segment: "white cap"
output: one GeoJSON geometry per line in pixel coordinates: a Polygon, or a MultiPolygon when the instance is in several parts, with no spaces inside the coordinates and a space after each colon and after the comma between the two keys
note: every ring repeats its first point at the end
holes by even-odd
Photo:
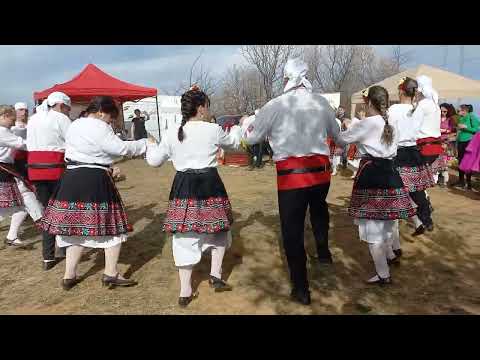
{"type": "Polygon", "coordinates": [[[15,110],[28,109],[28,107],[26,103],[22,102],[16,102],[14,106],[15,110]]]}
{"type": "Polygon", "coordinates": [[[288,78],[288,81],[283,91],[286,92],[293,88],[301,85],[305,86],[306,89],[310,91],[312,90],[312,85],[306,77],[308,71],[308,67],[306,63],[302,59],[298,58],[291,58],[287,60],[284,69],[284,78],[288,78]]]}
{"type": "Polygon", "coordinates": [[[432,83],[432,79],[429,77],[425,75],[421,75],[416,78],[418,85],[418,91],[423,94],[426,98],[430,98],[431,99],[436,103],[438,104],[438,94],[434,89],[432,83]]]}
{"type": "Polygon", "coordinates": [[[48,96],[47,101],[47,102],[49,106],[53,106],[59,103],[62,103],[70,107],[71,107],[71,99],[65,94],[61,92],[53,92],[48,96]]]}

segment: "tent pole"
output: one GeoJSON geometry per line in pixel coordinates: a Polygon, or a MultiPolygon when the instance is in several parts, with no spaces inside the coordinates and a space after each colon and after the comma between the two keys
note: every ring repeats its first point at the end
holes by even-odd
{"type": "Polygon", "coordinates": [[[125,131],[125,124],[124,113],[123,104],[125,103],[121,102],[122,116],[122,130],[125,131]]]}
{"type": "Polygon", "coordinates": [[[158,128],[159,138],[159,142],[161,139],[160,124],[159,115],[158,98],[158,93],[155,97],[156,101],[157,120],[158,128]]]}

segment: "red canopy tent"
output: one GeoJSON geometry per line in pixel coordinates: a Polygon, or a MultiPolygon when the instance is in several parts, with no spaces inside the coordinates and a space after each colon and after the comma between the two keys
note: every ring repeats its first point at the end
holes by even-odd
{"type": "Polygon", "coordinates": [[[134,101],[149,97],[155,97],[157,104],[157,120],[159,124],[157,89],[135,85],[120,80],[106,73],[93,64],[88,64],[79,74],[69,81],[61,84],[57,84],[49,88],[39,92],[34,92],[34,100],[39,103],[53,92],[58,91],[65,93],[71,98],[72,102],[86,102],[99,95],[111,96],[120,103],[123,111],[123,102],[130,101],[134,101]]]}

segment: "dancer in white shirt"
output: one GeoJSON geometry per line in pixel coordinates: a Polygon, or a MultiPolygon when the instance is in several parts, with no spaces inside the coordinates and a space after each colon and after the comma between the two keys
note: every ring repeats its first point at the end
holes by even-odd
{"type": "Polygon", "coordinates": [[[5,241],[7,245],[21,246],[23,242],[17,238],[18,229],[21,223],[16,216],[20,215],[22,221],[24,219],[23,215],[29,213],[34,221],[38,221],[42,217],[43,207],[36,199],[33,186],[25,178],[14,166],[14,155],[16,150],[22,150],[26,149],[25,140],[11,132],[10,128],[14,125],[16,116],[15,110],[12,106],[2,105],[0,107],[0,216],[12,215],[10,230],[5,241]]]}
{"type": "MultiPolygon", "coordinates": [[[[22,102],[18,102],[14,105],[16,113],[16,118],[15,125],[10,129],[12,133],[26,140],[28,116],[28,107],[26,103],[22,102]]],[[[27,210],[21,210],[13,214],[12,213],[9,231],[7,235],[7,240],[12,241],[14,245],[21,245],[23,244],[22,240],[18,237],[20,227],[28,215],[27,210]]],[[[27,152],[25,147],[25,150],[16,149],[13,153],[14,161],[14,168],[23,178],[27,178],[27,152]]]]}
{"type": "MultiPolygon", "coordinates": [[[[431,78],[421,74],[417,79],[418,87],[415,98],[417,103],[412,115],[414,124],[418,124],[416,135],[416,143],[425,162],[429,167],[434,181],[434,174],[439,170],[435,167],[436,161],[443,151],[441,136],[441,112],[438,103],[438,94],[433,88],[431,78]]],[[[423,204],[418,210],[418,216],[422,222],[427,231],[433,231],[434,225],[431,217],[432,207],[426,191],[420,191],[415,193],[413,198],[416,204],[423,204]]]]}
{"type": "MultiPolygon", "coordinates": [[[[37,113],[30,118],[27,133],[28,167],[28,179],[33,182],[36,188],[37,197],[45,208],[57,185],[58,181],[62,175],[65,169],[64,155],[66,134],[71,122],[68,116],[71,109],[71,101],[69,97],[63,93],[59,92],[53,92],[48,97],[41,105],[37,107],[37,113]]],[[[43,269],[48,271],[55,266],[58,260],[55,256],[55,237],[43,231],[42,237],[43,269]]]]}
{"type": "Polygon", "coordinates": [[[326,198],[330,185],[331,174],[329,157],[330,152],[326,137],[331,137],[338,146],[344,145],[339,136],[340,129],[336,121],[335,112],[326,99],[319,94],[312,93],[312,86],[306,77],[308,70],[306,63],[299,59],[289,59],[285,65],[284,74],[285,85],[283,94],[267,103],[256,115],[254,121],[244,120],[242,127],[244,141],[250,145],[262,142],[267,138],[273,151],[273,159],[276,163],[279,209],[283,242],[292,284],[291,300],[309,306],[311,299],[307,277],[306,258],[304,243],[304,229],[306,212],[308,207],[318,254],[318,263],[325,264],[333,263],[328,244],[329,216],[326,198]]]}
{"type": "Polygon", "coordinates": [[[395,255],[392,250],[391,243],[396,219],[407,219],[415,214],[415,209],[396,167],[393,160],[397,153],[398,131],[397,125],[394,120],[387,117],[388,99],[388,91],[381,86],[373,86],[363,92],[364,98],[368,106],[367,112],[369,116],[340,134],[343,140],[349,143],[356,143],[363,157],[354,183],[350,205],[348,211],[350,216],[355,217],[355,222],[358,226],[360,239],[368,243],[370,252],[375,264],[376,275],[366,282],[383,285],[392,283],[388,263],[388,259],[394,259],[395,255]]]}
{"type": "Polygon", "coordinates": [[[115,159],[121,156],[138,156],[146,153],[146,140],[130,141],[122,141],[114,133],[110,124],[118,115],[119,111],[112,97],[95,97],[87,108],[88,117],[78,119],[70,126],[65,139],[65,157],[67,168],[49,202],[41,222],[42,229],[49,234],[56,237],[57,245],[61,248],[66,248],[66,268],[62,286],[67,291],[81,281],[76,270],[84,248],[102,248],[105,253],[105,268],[102,280],[103,285],[111,287],[136,285],[135,281],[125,279],[118,273],[117,264],[122,243],[127,240],[127,233],[131,230],[122,200],[111,176],[111,165],[115,159]]]}
{"type": "MultiPolygon", "coordinates": [[[[428,165],[418,149],[416,142],[417,132],[421,124],[417,123],[422,119],[412,116],[413,102],[418,86],[417,80],[406,77],[401,80],[398,87],[399,93],[400,103],[392,105],[389,110],[389,117],[398,123],[398,147],[396,160],[396,164],[403,182],[411,197],[417,205],[417,212],[423,219],[425,212],[429,213],[429,205],[424,196],[424,190],[435,185],[430,167],[428,165]]],[[[413,217],[416,231],[411,236],[417,236],[424,233],[425,228],[420,218],[417,215],[413,217]]],[[[397,255],[401,255],[398,232],[398,227],[394,239],[394,249],[397,255]]]]}
{"type": "Polygon", "coordinates": [[[224,185],[217,171],[217,153],[219,148],[236,149],[240,146],[241,131],[239,126],[233,126],[227,134],[218,124],[210,123],[209,105],[210,101],[207,95],[194,85],[190,90],[183,94],[181,100],[182,122],[180,128],[169,129],[162,139],[160,144],[149,143],[146,159],[150,166],[161,166],[166,160],[171,160],[177,172],[171,190],[163,230],[173,234],[173,253],[175,264],[179,269],[180,285],[179,306],[186,307],[198,294],[192,291],[191,280],[193,266],[199,262],[203,251],[211,248],[211,268],[209,284],[216,292],[232,290],[231,286],[221,279],[221,271],[224,254],[230,244],[229,233],[233,220],[231,205],[224,185]]]}

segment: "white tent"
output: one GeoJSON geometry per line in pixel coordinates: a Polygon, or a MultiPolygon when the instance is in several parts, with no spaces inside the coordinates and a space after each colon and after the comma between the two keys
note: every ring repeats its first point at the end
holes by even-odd
{"type": "MultiPolygon", "coordinates": [[[[470,79],[454,73],[445,70],[422,64],[415,68],[409,69],[387,78],[382,81],[372,85],[378,85],[387,89],[390,97],[390,101],[398,101],[398,84],[401,78],[406,77],[416,78],[420,75],[425,75],[432,78],[433,86],[439,94],[439,98],[443,99],[466,98],[476,98],[480,97],[480,81],[470,79]]],[[[352,95],[351,99],[352,109],[351,116],[354,116],[356,104],[363,104],[363,98],[360,91],[352,95]]]]}
{"type": "MultiPolygon", "coordinates": [[[[150,120],[145,123],[145,126],[148,133],[158,139],[158,127],[155,97],[150,97],[134,102],[125,102],[123,106],[123,110],[125,122],[125,127],[130,133],[131,127],[131,120],[134,116],[134,110],[138,108],[141,112],[146,111],[150,116],[150,120]]],[[[160,132],[162,133],[170,127],[175,127],[176,125],[181,123],[181,111],[180,107],[181,105],[180,101],[181,97],[179,96],[158,95],[157,97],[158,101],[160,126],[160,132]]]]}

